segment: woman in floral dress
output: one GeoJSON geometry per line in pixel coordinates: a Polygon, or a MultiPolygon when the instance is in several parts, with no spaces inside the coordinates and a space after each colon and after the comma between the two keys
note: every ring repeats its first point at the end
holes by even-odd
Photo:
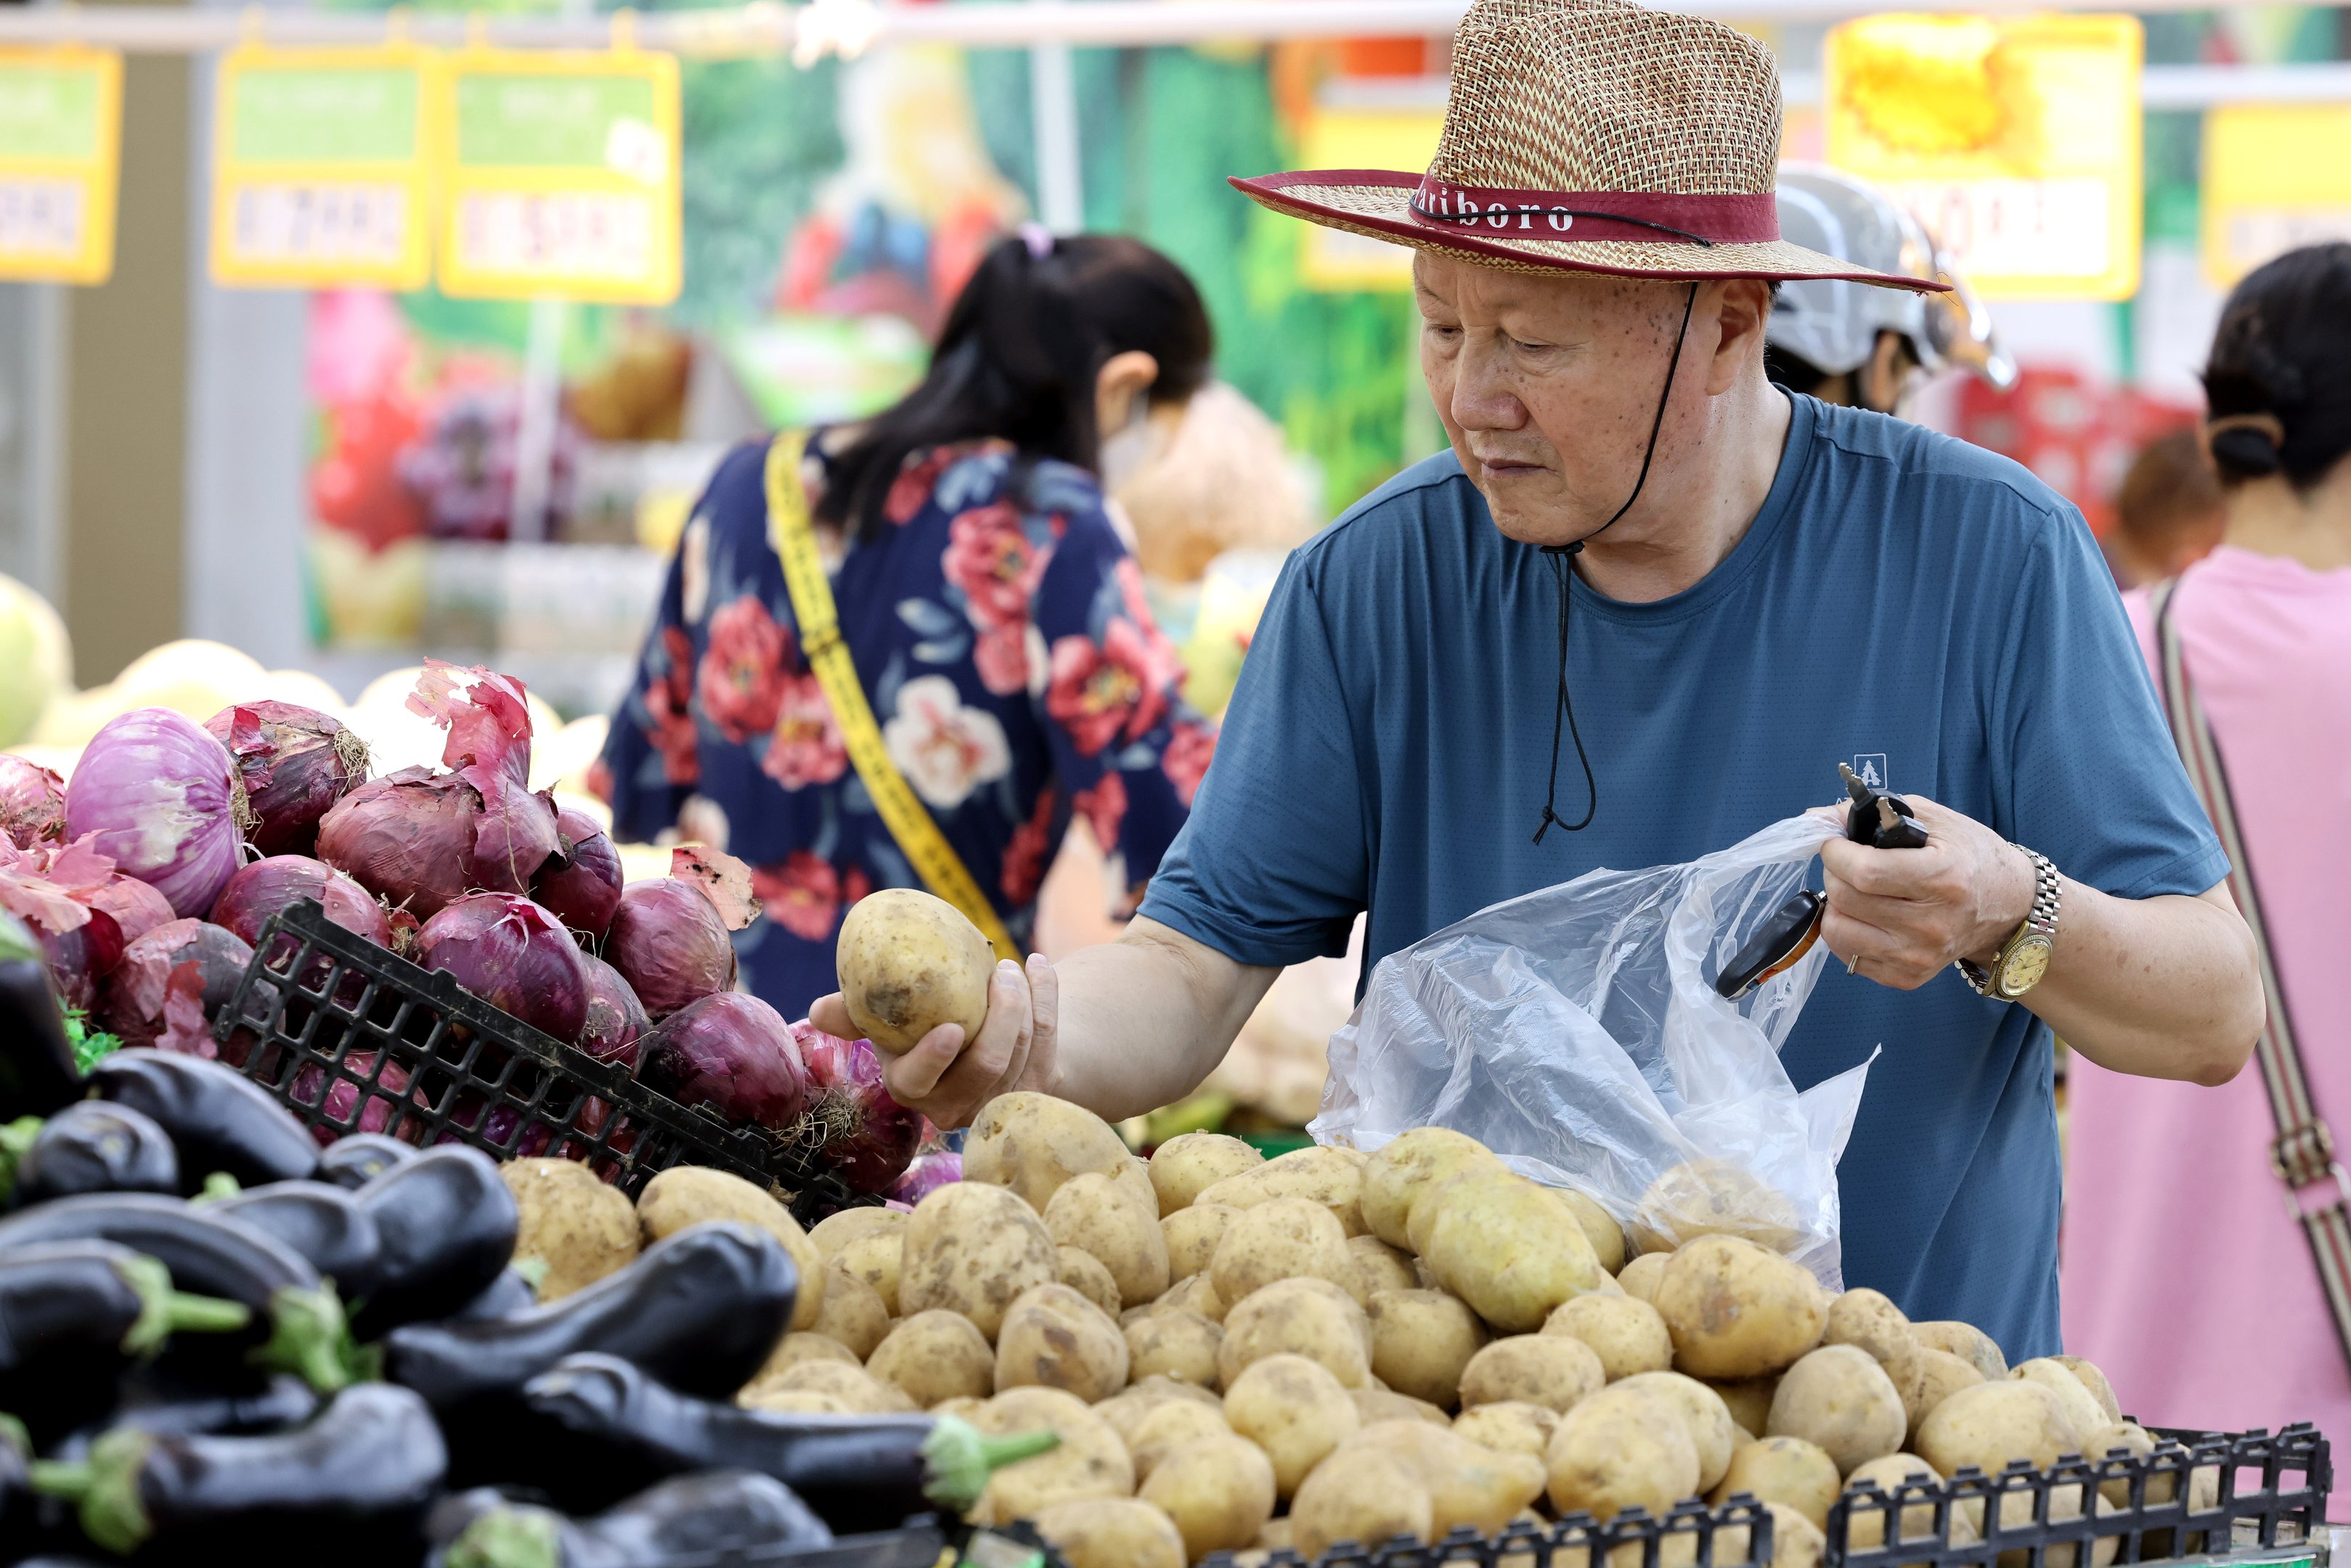
{"type": "MultiPolygon", "coordinates": [[[[1071,821],[1081,816],[1128,885],[1139,891],[1180,826],[1215,746],[1212,730],[1181,703],[1179,662],[1145,608],[1141,574],[1104,508],[1102,478],[1153,408],[1181,403],[1208,378],[1211,329],[1195,288],[1175,264],[1136,241],[1099,235],[1054,239],[1033,227],[991,249],[951,311],[925,380],[901,402],[858,428],[816,432],[802,474],[831,570],[841,628],[890,754],[1018,941],[1028,942],[1040,885],[1071,821]]],[[[649,841],[673,827],[748,862],[767,915],[737,937],[747,987],[792,1018],[837,986],[832,952],[842,913],[872,888],[923,885],[860,783],[801,643],[768,523],[761,444],[726,457],[688,522],[633,684],[600,764],[620,838],[649,841]]]]}

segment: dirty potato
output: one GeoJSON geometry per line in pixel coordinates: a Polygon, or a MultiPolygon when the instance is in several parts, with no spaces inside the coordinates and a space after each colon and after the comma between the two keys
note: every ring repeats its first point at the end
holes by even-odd
{"type": "Polygon", "coordinates": [[[1346,1246],[1363,1281],[1366,1299],[1384,1290],[1412,1290],[1419,1286],[1412,1258],[1367,1233],[1348,1238],[1346,1246]]]}
{"type": "Polygon", "coordinates": [[[1361,1425],[1359,1412],[1347,1389],[1321,1364],[1292,1353],[1261,1358],[1244,1370],[1225,1393],[1224,1415],[1232,1430],[1259,1446],[1272,1462],[1279,1496],[1290,1499],[1307,1475],[1361,1425]]]}
{"type": "Polygon", "coordinates": [[[1162,1403],[1137,1424],[1127,1445],[1139,1485],[1163,1458],[1194,1442],[1232,1435],[1232,1429],[1218,1407],[1182,1400],[1162,1403]]]}
{"type": "Polygon", "coordinates": [[[1219,1381],[1228,1388],[1255,1360],[1292,1351],[1321,1363],[1346,1387],[1366,1386],[1370,1375],[1371,1329],[1364,1313],[1343,1291],[1318,1278],[1282,1279],[1251,1294],[1227,1312],[1218,1356],[1219,1381]]]}
{"type": "Polygon", "coordinates": [[[1224,1228],[1207,1273],[1219,1300],[1236,1304],[1262,1288],[1280,1281],[1311,1277],[1330,1282],[1361,1303],[1364,1294],[1362,1277],[1347,1250],[1345,1231],[1328,1209],[1311,1199],[1284,1197],[1243,1210],[1224,1228]]]}
{"type": "Polygon", "coordinates": [[[1094,1256],[1073,1246],[1061,1245],[1056,1249],[1060,1282],[1076,1290],[1106,1314],[1118,1315],[1125,1311],[1121,1293],[1108,1269],[1094,1256]]]}
{"type": "Polygon", "coordinates": [[[1924,1348],[1952,1354],[1971,1364],[1985,1381],[1996,1381],[2005,1377],[2009,1370],[1998,1344],[1984,1332],[1964,1322],[1950,1320],[1914,1322],[1911,1326],[1913,1335],[1924,1348]]]}
{"type": "Polygon", "coordinates": [[[1017,1387],[1040,1386],[1066,1390],[1090,1404],[1116,1394],[1126,1385],[1130,1357],[1125,1338],[1113,1321],[1072,1288],[1055,1282],[1035,1286],[1015,1300],[1006,1312],[997,1342],[995,1387],[998,1395],[1017,1387]]]}
{"type": "Polygon", "coordinates": [[[1171,1402],[1193,1403],[1221,1413],[1221,1396],[1204,1387],[1157,1375],[1137,1377],[1126,1390],[1092,1406],[1096,1415],[1109,1425],[1130,1454],[1142,1422],[1161,1406],[1171,1402]]]}
{"type": "Polygon", "coordinates": [[[1563,1414],[1607,1382],[1599,1356],[1583,1342],[1568,1336],[1524,1333],[1495,1340],[1476,1354],[1461,1370],[1458,1398],[1466,1409],[1489,1403],[1511,1401],[1538,1405],[1563,1414]]]}
{"type": "Polygon", "coordinates": [[[1495,1451],[1519,1453],[1543,1460],[1559,1417],[1558,1413],[1545,1406],[1517,1401],[1504,1401],[1481,1405],[1462,1412],[1453,1423],[1454,1435],[1495,1451]]]}
{"type": "Polygon", "coordinates": [[[1673,1336],[1677,1368],[1696,1377],[1727,1379],[1758,1376],[1784,1368],[1819,1343],[1829,1305],[1823,1291],[1807,1270],[1753,1243],[1728,1235],[1708,1235],[1679,1248],[1659,1278],[1655,1303],[1673,1336]]]}
{"type": "Polygon", "coordinates": [[[1164,1458],[1143,1484],[1138,1495],[1167,1514],[1183,1539],[1188,1559],[1194,1562],[1217,1551],[1234,1551],[1248,1547],[1272,1516],[1276,1501],[1272,1465],[1261,1449],[1238,1437],[1228,1437],[1192,1443],[1164,1458]]]}
{"type": "Polygon", "coordinates": [[[1051,1544],[1067,1568],[1183,1568],[1186,1561],[1185,1542],[1169,1516],[1151,1504],[1134,1499],[1093,1498],[1060,1502],[1040,1510],[1033,1521],[1040,1534],[1051,1544]]]}
{"type": "Polygon", "coordinates": [[[1015,1193],[989,1183],[967,1179],[939,1187],[919,1202],[905,1230],[899,1296],[906,1315],[939,1308],[963,1312],[992,1342],[1012,1301],[1034,1286],[1059,1281],[1059,1262],[1053,1239],[1034,1210],[1015,1193]]]}
{"type": "Polygon", "coordinates": [[[1699,1462],[1698,1491],[1706,1491],[1718,1481],[1727,1467],[1733,1446],[1733,1425],[1727,1406],[1712,1389],[1692,1377],[1673,1371],[1634,1375],[1620,1385],[1656,1394],[1675,1407],[1689,1433],[1699,1462]]]}
{"type": "Polygon", "coordinates": [[[899,1315],[899,1280],[903,1264],[903,1228],[872,1230],[849,1238],[831,1256],[831,1263],[861,1279],[872,1289],[892,1317],[899,1315]]]}
{"type": "Polygon", "coordinates": [[[982,1108],[971,1124],[964,1153],[964,1184],[983,1183],[1010,1189],[1040,1217],[1060,1186],[1077,1175],[1099,1173],[1117,1176],[1134,1163],[1124,1144],[1106,1122],[1079,1105],[1038,1092],[1020,1091],[997,1097],[982,1108]]]}
{"type": "Polygon", "coordinates": [[[1627,1295],[1654,1303],[1657,1283],[1673,1254],[1666,1252],[1642,1254],[1628,1260],[1616,1276],[1617,1286],[1627,1295]]]}
{"type": "Polygon", "coordinates": [[[1207,1268],[1228,1225],[1243,1211],[1229,1205],[1195,1205],[1165,1217],[1159,1223],[1169,1260],[1171,1282],[1180,1281],[1207,1268]]]}
{"type": "Polygon", "coordinates": [[[1435,1290],[1403,1290],[1374,1292],[1367,1309],[1373,1333],[1372,1371],[1392,1389],[1447,1409],[1458,1402],[1463,1370],[1488,1343],[1487,1328],[1466,1304],[1446,1291],[1435,1290]]]}
{"type": "Polygon", "coordinates": [[[990,1436],[1050,1429],[1062,1439],[1058,1448],[996,1470],[970,1516],[977,1523],[1004,1523],[1033,1516],[1055,1503],[1086,1498],[1130,1496],[1134,1490],[1133,1466],[1126,1449],[1110,1426],[1076,1396],[1059,1389],[1023,1387],[993,1396],[967,1418],[990,1436]]]}
{"type": "Polygon", "coordinates": [[[1802,1356],[1780,1378],[1767,1421],[1766,1435],[1803,1437],[1829,1453],[1843,1476],[1850,1476],[1860,1464],[1897,1453],[1908,1429],[1903,1401],[1883,1366],[1858,1344],[1827,1344],[1802,1356]]]}
{"type": "Polygon", "coordinates": [[[1157,1215],[1143,1208],[1133,1196],[1120,1190],[1113,1175],[1088,1172],[1072,1177],[1055,1191],[1041,1218],[1058,1245],[1077,1248],[1102,1261],[1117,1286],[1123,1307],[1154,1301],[1169,1287],[1170,1274],[1166,1243],[1157,1215]]]}
{"type": "Polygon", "coordinates": [[[1214,1385],[1217,1378],[1217,1354],[1223,1339],[1223,1327],[1194,1312],[1180,1312],[1144,1316],[1123,1329],[1130,1353],[1130,1377],[1138,1380],[1149,1375],[1163,1375],[1203,1386],[1214,1385]]]}
{"type": "Polygon", "coordinates": [[[1629,1382],[1606,1387],[1578,1403],[1558,1421],[1546,1452],[1549,1499],[1556,1512],[1587,1511],[1604,1521],[1629,1507],[1641,1506],[1656,1517],[1698,1490],[1698,1457],[1687,1425],[1672,1400],[1652,1389],[1632,1386],[1629,1382]]]}
{"type": "Polygon", "coordinates": [[[1221,1134],[1200,1132],[1181,1134],[1159,1145],[1149,1160],[1149,1173],[1162,1218],[1191,1207],[1204,1189],[1227,1177],[1242,1174],[1266,1163],[1261,1152],[1240,1139],[1221,1134]]]}
{"type": "Polygon", "coordinates": [[[861,1361],[871,1355],[889,1331],[891,1315],[877,1293],[859,1276],[848,1271],[843,1258],[837,1258],[826,1267],[820,1308],[811,1329],[847,1346],[861,1361]]]}
{"type": "Polygon", "coordinates": [[[995,1355],[978,1330],[959,1313],[935,1309],[912,1314],[893,1327],[868,1360],[866,1371],[898,1388],[921,1407],[932,1408],[958,1398],[985,1399],[994,1389],[995,1355]]]}
{"type": "MultiPolygon", "coordinates": [[[[508,1161],[497,1168],[516,1201],[519,1221],[513,1255],[517,1260],[536,1260],[547,1267],[536,1288],[540,1302],[555,1301],[623,1268],[635,1260],[640,1245],[640,1218],[626,1197],[597,1177],[584,1164],[566,1159],[531,1158],[508,1161]]],[[[698,1218],[731,1218],[716,1213],[698,1218]]]]}
{"type": "Polygon", "coordinates": [[[1369,1155],[1364,1164],[1359,1206],[1368,1232],[1394,1247],[1414,1250],[1407,1231],[1411,1207],[1420,1196],[1453,1176],[1472,1167],[1504,1169],[1497,1157],[1482,1145],[1465,1134],[1440,1127],[1421,1127],[1405,1132],[1369,1155]]]}
{"type": "Polygon", "coordinates": [[[1718,1505],[1738,1492],[1748,1492],[1763,1501],[1786,1505],[1824,1530],[1828,1511],[1840,1491],[1841,1479],[1834,1461],[1816,1445],[1798,1437],[1768,1437],[1743,1445],[1734,1451],[1722,1479],[1708,1495],[1718,1505]]]}
{"type": "Polygon", "coordinates": [[[934,1028],[951,1022],[962,1027],[967,1040],[976,1038],[987,1014],[989,982],[997,958],[987,938],[958,909],[932,894],[914,888],[878,889],[851,905],[837,939],[836,961],[843,1004],[857,1030],[882,1052],[901,1056],[934,1028]]]}
{"type": "Polygon", "coordinates": [[[1595,1292],[1574,1297],[1553,1311],[1544,1322],[1541,1333],[1568,1335],[1583,1342],[1598,1354],[1607,1379],[1612,1382],[1641,1373],[1668,1370],[1672,1364],[1673,1344],[1665,1321],[1650,1303],[1629,1295],[1610,1296],[1595,1292]]]}
{"type": "Polygon", "coordinates": [[[1434,1206],[1421,1254],[1441,1282],[1497,1330],[1510,1333],[1533,1333],[1552,1310],[1573,1296],[1593,1290],[1605,1279],[1581,1225],[1548,1188],[1507,1172],[1498,1175],[1472,1176],[1453,1181],[1428,1200],[1434,1206]]]}

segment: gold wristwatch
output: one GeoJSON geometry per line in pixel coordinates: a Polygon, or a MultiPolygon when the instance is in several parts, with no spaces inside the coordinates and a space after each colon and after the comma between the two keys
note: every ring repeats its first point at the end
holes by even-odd
{"type": "Polygon", "coordinates": [[[2053,951],[2060,908],[2061,883],[2054,865],[2045,857],[2022,845],[2011,844],[2032,862],[2035,878],[2034,898],[2024,920],[1997,950],[1989,971],[1966,958],[1958,959],[1955,966],[1970,986],[1980,996],[2012,1001],[2028,993],[2045,975],[2053,951]]]}

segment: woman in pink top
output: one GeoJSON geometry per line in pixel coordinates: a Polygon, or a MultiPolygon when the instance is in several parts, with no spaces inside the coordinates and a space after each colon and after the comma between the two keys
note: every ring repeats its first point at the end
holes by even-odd
{"type": "MultiPolygon", "coordinates": [[[[2189,679],[2202,702],[2225,768],[2282,988],[2317,1108],[2351,1161],[2351,244],[2294,251],[2247,277],[2228,301],[2204,378],[2214,427],[2210,445],[2229,500],[2225,542],[2179,577],[2171,609],[2189,679]]],[[[2067,1349],[2099,1364],[2130,1411],[2149,1424],[2235,1429],[2312,1420],[2338,1443],[2351,1438],[2351,1380],[2306,1240],[2268,1157],[2276,1131],[2259,1071],[2247,1071],[2219,1091],[2104,1071],[2074,1056],[2070,1082],[2071,1131],[2062,1260],[2063,1320],[2067,1349]]],[[[2146,592],[2126,599],[2151,669],[2158,668],[2146,592]]]]}

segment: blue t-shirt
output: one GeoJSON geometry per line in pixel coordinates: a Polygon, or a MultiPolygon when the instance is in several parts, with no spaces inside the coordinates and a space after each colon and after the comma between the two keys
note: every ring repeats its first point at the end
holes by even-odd
{"type": "MultiPolygon", "coordinates": [[[[2224,878],[2227,863],[2179,763],[2117,594],[2079,512],[2014,463],[1920,427],[1799,397],[1775,483],[1729,559],[1687,591],[1647,604],[1614,601],[1574,579],[1569,674],[1575,712],[1598,783],[1593,825],[1531,843],[1552,757],[1558,603],[1552,570],[1535,548],[1506,538],[1450,453],[1417,464],[1292,555],[1258,632],[1192,816],[1153,881],[1142,913],[1249,965],[1283,965],[1343,951],[1356,912],[1369,910],[1365,965],[1480,908],[1594,870],[1683,862],[1838,794],[1837,762],[1951,807],[2049,856],[2067,876],[2120,897],[2201,893],[2224,878]]],[[[1962,1318],[1991,1333],[2012,1360],[2060,1350],[2056,1256],[2060,1183],[2050,1030],[2022,1007],[1979,998],[1949,970],[1913,993],[1885,988],[1829,965],[1782,1052],[1799,1089],[1854,1065],[1882,1043],[1840,1171],[1846,1281],[1881,1289],[1917,1319],[1962,1318]]],[[[1560,815],[1583,814],[1583,779],[1570,745],[1561,758],[1560,815]]]]}

